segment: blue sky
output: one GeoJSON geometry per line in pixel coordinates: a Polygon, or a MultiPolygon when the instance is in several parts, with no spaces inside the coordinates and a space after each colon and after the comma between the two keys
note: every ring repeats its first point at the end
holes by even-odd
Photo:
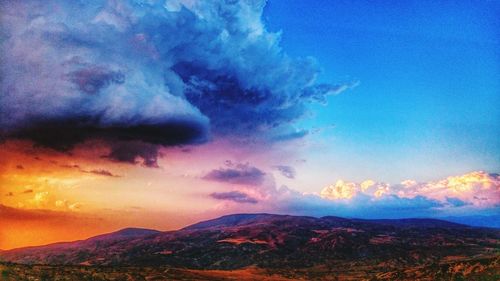
{"type": "Polygon", "coordinates": [[[329,99],[329,106],[313,105],[316,118],[306,120],[302,125],[319,127],[335,124],[335,129],[324,131],[321,135],[329,145],[309,152],[312,159],[318,158],[318,169],[324,161],[332,161],[332,157],[342,163],[348,160],[359,168],[354,171],[338,166],[339,174],[359,180],[373,175],[388,181],[396,181],[409,177],[425,180],[481,169],[494,172],[500,169],[500,78],[500,19],[500,1],[384,1],[375,3],[368,1],[295,1],[270,0],[265,10],[264,19],[269,30],[282,32],[281,47],[292,56],[314,56],[324,70],[319,80],[328,82],[359,80],[360,84],[354,89],[329,99]]]}

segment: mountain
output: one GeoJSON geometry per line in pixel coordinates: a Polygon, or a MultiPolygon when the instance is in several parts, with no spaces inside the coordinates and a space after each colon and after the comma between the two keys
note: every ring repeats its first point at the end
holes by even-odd
{"type": "Polygon", "coordinates": [[[126,228],[118,231],[93,237],[87,240],[98,240],[115,239],[124,238],[137,237],[155,234],[161,233],[161,231],[149,229],[139,228],[126,228]]]}
{"type": "Polygon", "coordinates": [[[228,227],[249,224],[256,223],[274,218],[280,215],[275,215],[262,213],[260,214],[236,214],[223,216],[215,219],[199,222],[184,228],[184,230],[192,230],[212,228],[228,227]]]}
{"type": "Polygon", "coordinates": [[[25,264],[116,266],[153,267],[170,267],[191,270],[240,270],[251,267],[261,270],[276,270],[318,268],[333,270],[360,268],[371,268],[399,270],[418,267],[423,268],[430,266],[461,262],[470,262],[470,258],[481,259],[485,264],[499,266],[500,229],[477,228],[435,219],[367,220],[332,217],[317,218],[313,217],[265,214],[235,214],[197,223],[176,231],[162,232],[144,229],[125,229],[113,233],[97,236],[86,240],[10,250],[0,253],[0,259],[6,262],[25,264]]]}

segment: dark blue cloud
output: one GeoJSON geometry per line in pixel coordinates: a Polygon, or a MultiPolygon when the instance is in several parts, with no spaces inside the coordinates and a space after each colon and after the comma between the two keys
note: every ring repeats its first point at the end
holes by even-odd
{"type": "MultiPolygon", "coordinates": [[[[279,46],[280,34],[267,31],[261,19],[265,1],[102,1],[2,1],[0,53],[2,80],[0,87],[0,114],[1,136],[31,139],[38,144],[62,150],[68,150],[78,143],[97,138],[109,143],[121,141],[159,145],[175,145],[206,142],[211,138],[211,134],[267,140],[290,131],[290,124],[306,114],[306,105],[311,102],[325,102],[326,95],[337,94],[352,85],[314,84],[320,69],[312,58],[290,58],[279,46]]],[[[123,156],[123,151],[109,154],[110,159],[135,163],[134,156],[123,156]]],[[[138,155],[155,167],[154,160],[145,158],[136,151],[138,155]]]]}
{"type": "Polygon", "coordinates": [[[234,184],[251,185],[257,186],[263,183],[266,174],[259,169],[248,164],[234,164],[229,161],[228,168],[223,168],[215,169],[206,174],[203,179],[234,184]]]}
{"type": "Polygon", "coordinates": [[[232,191],[228,192],[219,192],[211,193],[210,196],[211,197],[218,200],[226,200],[233,201],[239,203],[249,203],[254,204],[258,203],[258,200],[252,197],[247,194],[237,191],[232,191]]]}

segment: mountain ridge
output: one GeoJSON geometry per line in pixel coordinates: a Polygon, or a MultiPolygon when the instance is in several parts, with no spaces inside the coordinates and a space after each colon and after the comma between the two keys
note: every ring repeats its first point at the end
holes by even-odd
{"type": "MultiPolygon", "coordinates": [[[[379,223],[396,224],[406,224],[403,222],[412,222],[416,223],[429,222],[436,224],[442,223],[443,225],[463,227],[482,228],[491,228],[493,227],[477,226],[450,221],[439,218],[409,218],[387,219],[373,219],[347,218],[335,216],[324,216],[320,217],[308,216],[301,216],[265,213],[237,213],[233,214],[225,215],[212,219],[200,221],[179,229],[175,230],[162,231],[154,229],[135,227],[128,227],[119,229],[115,231],[100,234],[83,239],[67,241],[62,241],[40,245],[29,246],[3,250],[5,249],[0,249],[0,253],[25,249],[29,249],[60,245],[104,239],[112,237],[129,237],[151,235],[183,230],[197,230],[219,226],[221,226],[215,222],[227,221],[236,223],[237,222],[251,222],[251,219],[277,217],[275,218],[295,217],[317,219],[335,220],[339,222],[360,222],[371,223],[375,222],[379,223]],[[136,232],[135,235],[130,232],[136,232]]],[[[225,224],[224,227],[232,226],[236,226],[229,224],[225,224]]]]}
{"type": "Polygon", "coordinates": [[[136,228],[128,228],[78,241],[58,243],[35,247],[21,248],[0,252],[0,261],[25,264],[121,266],[171,266],[180,268],[203,269],[237,269],[253,266],[261,268],[287,268],[319,266],[330,266],[339,261],[365,263],[384,261],[401,266],[438,262],[445,257],[464,256],[489,256],[500,244],[500,230],[483,228],[477,228],[434,219],[369,220],[351,219],[329,216],[319,218],[315,217],[267,214],[238,214],[222,216],[212,220],[202,221],[175,231],[160,231],[136,228]]]}

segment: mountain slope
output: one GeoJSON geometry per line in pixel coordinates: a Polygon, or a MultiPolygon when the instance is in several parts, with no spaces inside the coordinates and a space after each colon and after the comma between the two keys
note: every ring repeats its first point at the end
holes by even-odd
{"type": "Polygon", "coordinates": [[[208,269],[234,269],[256,266],[260,268],[300,268],[324,266],[329,267],[347,264],[358,266],[380,264],[391,267],[399,267],[435,264],[447,259],[462,257],[483,257],[488,258],[497,256],[500,243],[500,230],[471,227],[439,220],[419,219],[391,220],[365,220],[330,217],[316,218],[310,217],[263,214],[238,214],[198,223],[177,231],[165,232],[158,232],[150,230],[125,230],[81,241],[5,251],[0,254],[2,260],[18,263],[150,266],[171,266],[181,268],[208,269]]]}
{"type": "Polygon", "coordinates": [[[82,253],[87,252],[95,252],[100,248],[107,248],[114,244],[115,244],[127,241],[132,241],[139,238],[162,233],[162,232],[156,230],[139,228],[126,228],[115,232],[99,235],[83,240],[68,242],[63,242],[55,243],[43,246],[37,246],[27,247],[4,251],[0,251],[0,260],[10,261],[10,257],[16,257],[14,260],[21,263],[34,263],[49,264],[61,259],[66,259],[69,261],[64,264],[68,264],[74,261],[82,260],[83,256],[82,253]]]}

